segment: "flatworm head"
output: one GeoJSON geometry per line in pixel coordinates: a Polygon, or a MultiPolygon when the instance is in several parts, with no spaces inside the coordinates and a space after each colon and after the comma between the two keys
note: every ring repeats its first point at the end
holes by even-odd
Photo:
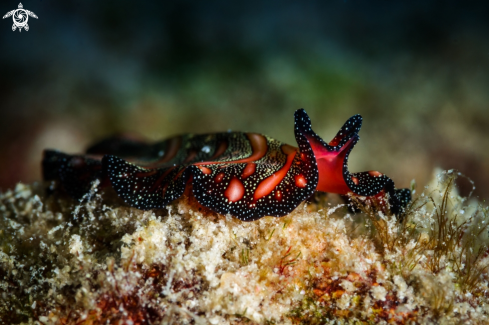
{"type": "Polygon", "coordinates": [[[390,208],[393,213],[399,214],[411,199],[411,192],[407,189],[396,190],[393,181],[385,175],[377,171],[371,171],[356,173],[350,173],[348,169],[348,158],[351,151],[359,139],[359,133],[362,123],[362,117],[359,115],[355,115],[348,119],[332,140],[328,144],[312,130],[309,118],[303,109],[296,111],[296,123],[299,115],[301,122],[300,132],[304,134],[310,145],[314,153],[318,169],[319,178],[317,189],[319,191],[335,193],[343,195],[351,195],[373,197],[387,197],[390,204],[390,208]]]}
{"type": "Polygon", "coordinates": [[[295,135],[298,147],[294,147],[263,135],[255,133],[232,132],[198,135],[186,134],[152,144],[133,137],[121,136],[109,138],[89,148],[86,155],[71,156],[55,151],[46,150],[43,165],[45,179],[57,179],[72,196],[79,197],[88,190],[93,180],[100,178],[102,185],[109,184],[126,203],[140,209],[163,208],[182,195],[187,187],[191,185],[193,194],[200,204],[222,214],[230,214],[244,221],[251,221],[266,216],[283,216],[289,213],[317,190],[338,193],[371,196],[386,192],[394,212],[398,210],[410,196],[409,190],[396,191],[391,179],[377,172],[369,172],[350,174],[347,167],[348,155],[357,141],[362,119],[358,114],[348,120],[332,141],[326,143],[311,129],[311,122],[304,109],[295,112],[295,135]]]}

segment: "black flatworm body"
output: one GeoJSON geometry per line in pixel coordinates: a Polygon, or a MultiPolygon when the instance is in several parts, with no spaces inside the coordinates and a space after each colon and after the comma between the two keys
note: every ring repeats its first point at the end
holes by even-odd
{"type": "Polygon", "coordinates": [[[255,133],[232,132],[196,135],[189,134],[178,136],[156,143],[149,143],[128,137],[113,137],[102,141],[89,148],[85,155],[70,155],[52,150],[45,150],[43,162],[44,180],[58,180],[69,194],[76,198],[83,196],[89,189],[94,180],[99,179],[102,186],[112,186],[119,196],[128,204],[139,209],[163,208],[183,194],[187,186],[191,183],[193,194],[200,204],[222,214],[230,214],[244,221],[256,220],[264,216],[280,217],[289,213],[316,191],[330,192],[345,195],[355,195],[388,200],[392,212],[399,214],[412,197],[408,189],[397,190],[390,178],[376,171],[349,173],[347,166],[349,153],[357,142],[362,120],[360,115],[353,116],[345,123],[332,141],[326,143],[311,129],[311,121],[303,108],[295,111],[295,135],[298,147],[291,146],[269,137],[255,133]]]}

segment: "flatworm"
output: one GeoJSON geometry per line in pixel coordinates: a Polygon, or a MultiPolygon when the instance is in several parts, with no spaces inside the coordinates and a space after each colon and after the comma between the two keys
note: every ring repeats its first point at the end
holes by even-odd
{"type": "Polygon", "coordinates": [[[121,136],[104,140],[89,148],[85,155],[70,155],[54,150],[44,150],[43,173],[45,180],[58,180],[71,196],[79,198],[88,192],[93,181],[99,179],[102,186],[111,186],[126,203],[139,209],[163,208],[183,194],[190,183],[194,196],[200,204],[222,214],[230,214],[244,221],[256,220],[264,216],[280,217],[289,213],[316,191],[330,192],[345,195],[367,196],[372,199],[387,198],[392,213],[400,214],[411,198],[409,189],[395,189],[392,179],[376,171],[349,173],[347,166],[349,154],[359,139],[358,133],[362,123],[362,118],[359,114],[351,117],[328,144],[312,130],[310,118],[303,108],[295,112],[295,136],[299,147],[294,147],[263,135],[254,133],[231,132],[199,135],[185,134],[152,144],[134,138],[121,136]]]}

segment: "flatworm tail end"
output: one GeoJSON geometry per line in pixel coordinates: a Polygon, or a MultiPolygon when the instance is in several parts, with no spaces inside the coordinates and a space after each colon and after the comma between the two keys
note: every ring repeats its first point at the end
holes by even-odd
{"type": "Polygon", "coordinates": [[[70,155],[54,150],[45,150],[42,163],[43,176],[44,180],[56,180],[60,182],[62,186],[69,195],[76,199],[80,199],[90,190],[92,182],[99,178],[103,184],[105,179],[103,174],[102,167],[100,160],[94,159],[79,155],[70,155]]]}
{"type": "Polygon", "coordinates": [[[49,181],[58,179],[58,172],[60,167],[63,163],[62,159],[68,156],[58,151],[46,149],[43,153],[42,165],[42,169],[43,179],[49,181]]]}
{"type": "Polygon", "coordinates": [[[189,172],[182,167],[172,167],[152,169],[142,168],[130,163],[123,159],[110,155],[106,155],[102,160],[103,167],[114,189],[123,200],[130,205],[139,209],[146,210],[154,208],[165,208],[167,204],[181,196],[185,190],[185,186],[189,176],[189,172]]]}
{"type": "Polygon", "coordinates": [[[139,158],[147,156],[151,149],[151,145],[147,144],[145,140],[135,135],[127,134],[121,134],[110,137],[98,142],[91,146],[86,150],[86,154],[91,155],[102,155],[102,156],[107,154],[125,157],[137,157],[139,158]]]}

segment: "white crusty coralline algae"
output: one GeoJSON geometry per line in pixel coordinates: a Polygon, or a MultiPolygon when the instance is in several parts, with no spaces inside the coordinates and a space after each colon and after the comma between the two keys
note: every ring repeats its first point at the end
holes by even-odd
{"type": "Polygon", "coordinates": [[[486,249],[487,231],[477,232],[487,221],[487,210],[474,202],[468,203],[458,195],[450,180],[455,173],[442,174],[419,197],[402,225],[389,215],[368,215],[368,208],[362,207],[367,214],[351,215],[346,206],[337,207],[333,196],[303,205],[284,218],[266,217],[253,222],[242,222],[229,216],[220,216],[200,208],[193,199],[184,196],[167,210],[143,211],[124,206],[110,195],[93,194],[80,203],[71,201],[60,194],[46,195],[39,185],[21,185],[0,195],[0,318],[3,324],[232,324],[255,323],[298,324],[303,323],[320,324],[331,321],[370,323],[432,323],[457,324],[461,322],[487,323],[487,267],[489,260],[484,253],[477,255],[478,251],[486,249]],[[459,241],[436,242],[441,219],[459,225],[466,222],[459,241]]]}

